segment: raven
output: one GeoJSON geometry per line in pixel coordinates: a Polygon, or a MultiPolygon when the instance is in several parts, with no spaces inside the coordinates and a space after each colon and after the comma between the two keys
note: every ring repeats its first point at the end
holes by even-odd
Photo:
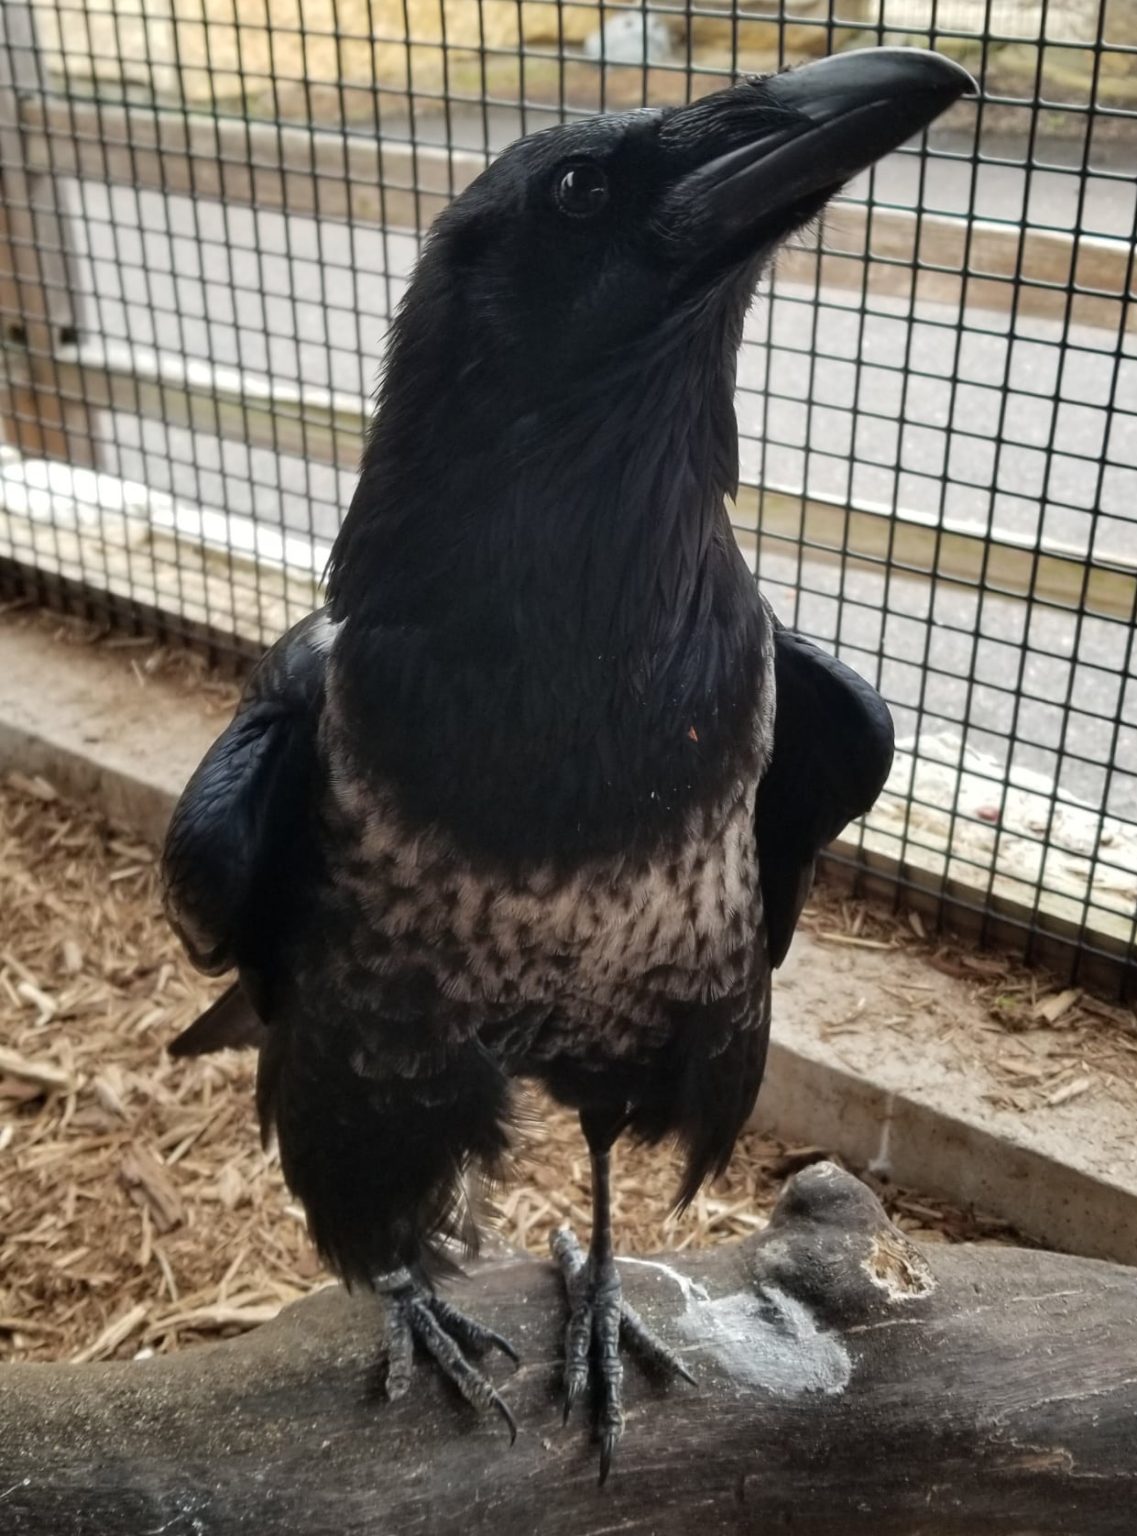
{"type": "Polygon", "coordinates": [[[534,1079],[578,1113],[593,1165],[593,1227],[587,1256],[567,1230],[553,1240],[568,1295],[565,1412],[591,1383],[597,1394],[602,1481],[623,1426],[621,1343],[671,1376],[687,1370],[622,1300],[610,1224],[609,1151],[619,1134],[678,1139],[687,1153],[680,1203],[725,1166],[763,1078],[773,969],[783,961],[823,846],[873,803],[889,771],[894,737],[886,705],[859,676],[775,620],[733,539],[726,503],[738,486],[735,361],[754,284],[781,240],[813,218],[848,178],[927,124],[973,85],[961,68],[929,52],[881,49],[846,54],[774,77],[749,79],[680,108],[636,111],[555,127],[513,144],[436,220],[394,324],[356,493],[332,554],[326,606],[288,632],[255,668],[235,717],[193,776],[174,813],[164,852],[165,906],[193,961],[207,973],[237,972],[237,983],[171,1047],[178,1054],[258,1044],[257,1105],[322,1255],[347,1284],[375,1288],[386,1303],[388,1395],[407,1390],[416,1341],[473,1405],[512,1417],[501,1395],[468,1356],[505,1343],[437,1294],[457,1239],[474,1246],[477,1177],[497,1170],[509,1144],[511,1079],[534,1079]]]}

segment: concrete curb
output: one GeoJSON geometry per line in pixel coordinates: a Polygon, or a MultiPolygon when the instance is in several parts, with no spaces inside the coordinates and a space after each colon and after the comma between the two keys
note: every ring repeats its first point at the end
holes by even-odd
{"type": "MultiPolygon", "coordinates": [[[[823,1146],[858,1167],[957,1203],[983,1208],[1041,1244],[1137,1265],[1137,1156],[1127,1107],[1091,1095],[1040,1114],[1024,1116],[996,1106],[991,1074],[946,1045],[933,1020],[946,1009],[965,1026],[987,1027],[966,986],[930,969],[920,956],[904,952],[840,950],[802,932],[777,979],[774,1040],[755,1122],[791,1143],[823,1146]],[[927,999],[927,1025],[915,1007],[897,1035],[892,990],[904,981],[927,999]],[[833,1022],[850,1016],[862,1021],[837,1033],[833,1022]]],[[[44,775],[61,791],[158,842],[180,789],[225,720],[159,677],[148,681],[119,651],[61,644],[36,624],[0,623],[0,770],[44,775]]]]}
{"type": "Polygon", "coordinates": [[[160,676],[150,677],[130,661],[144,652],[58,642],[40,625],[0,624],[0,769],[44,775],[63,793],[159,842],[182,786],[225,721],[220,717],[206,718],[197,703],[160,676]]]}

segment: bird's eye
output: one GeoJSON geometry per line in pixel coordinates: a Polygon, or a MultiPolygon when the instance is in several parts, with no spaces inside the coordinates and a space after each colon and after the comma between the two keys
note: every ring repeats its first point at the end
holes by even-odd
{"type": "Polygon", "coordinates": [[[583,219],[593,217],[602,210],[608,201],[609,189],[607,176],[600,167],[589,161],[578,161],[564,168],[557,175],[555,185],[555,198],[557,206],[563,214],[576,219],[583,219]]]}

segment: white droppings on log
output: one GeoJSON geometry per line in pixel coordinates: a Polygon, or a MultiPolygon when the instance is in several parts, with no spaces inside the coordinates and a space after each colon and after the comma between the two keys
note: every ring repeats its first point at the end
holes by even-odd
{"type": "Polygon", "coordinates": [[[809,1308],[776,1286],[764,1286],[759,1294],[739,1293],[712,1299],[706,1288],[664,1262],[626,1257],[621,1262],[659,1271],[678,1286],[686,1307],[677,1324],[690,1340],[706,1348],[737,1381],[781,1395],[794,1397],[813,1390],[834,1394],[845,1389],[853,1367],[847,1350],[836,1335],[819,1329],[809,1308]]]}
{"type": "Polygon", "coordinates": [[[689,1299],[687,1309],[678,1322],[686,1336],[706,1348],[736,1381],[780,1396],[796,1397],[813,1392],[840,1394],[852,1376],[852,1358],[838,1335],[820,1328],[810,1308],[777,1286],[765,1285],[757,1293],[741,1292],[709,1300],[689,1299]]]}
{"type": "Polygon", "coordinates": [[[709,1302],[711,1297],[704,1287],[668,1264],[658,1261],[632,1257],[621,1257],[619,1261],[622,1265],[634,1265],[655,1270],[663,1274],[673,1281],[679,1288],[687,1306],[691,1306],[694,1300],[709,1302]]]}

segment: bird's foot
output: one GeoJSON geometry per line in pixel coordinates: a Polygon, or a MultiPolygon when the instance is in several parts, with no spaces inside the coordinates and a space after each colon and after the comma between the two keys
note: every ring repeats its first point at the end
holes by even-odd
{"type": "Polygon", "coordinates": [[[479,1412],[497,1411],[508,1427],[513,1444],[518,1430],[511,1411],[489,1379],[469,1362],[463,1350],[479,1356],[493,1346],[517,1363],[519,1357],[505,1338],[464,1314],[414,1280],[407,1271],[399,1271],[376,1282],[385,1300],[388,1323],[388,1355],[385,1388],[388,1399],[395,1400],[406,1394],[411,1382],[415,1341],[427,1353],[464,1399],[479,1412]]]}
{"type": "Polygon", "coordinates": [[[585,1255],[571,1229],[562,1228],[551,1234],[550,1247],[564,1277],[571,1312],[566,1330],[564,1381],[565,1390],[564,1421],[592,1378],[597,1391],[597,1436],[601,1444],[600,1483],[606,1482],[615,1448],[624,1428],[623,1395],[623,1369],[619,1352],[621,1343],[639,1355],[644,1362],[669,1377],[679,1376],[694,1385],[694,1379],[677,1354],[650,1330],[636,1311],[623,1299],[621,1282],[614,1258],[598,1265],[585,1255]]]}

